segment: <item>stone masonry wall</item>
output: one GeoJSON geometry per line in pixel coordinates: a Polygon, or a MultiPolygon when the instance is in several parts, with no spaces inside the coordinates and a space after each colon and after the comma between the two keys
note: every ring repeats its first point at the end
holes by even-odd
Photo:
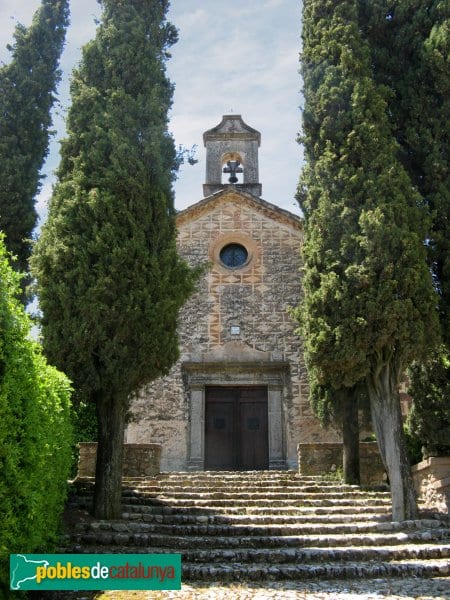
{"type": "MultiPolygon", "coordinates": [[[[299,471],[301,475],[319,475],[332,473],[342,467],[343,453],[342,443],[301,443],[298,445],[299,465],[299,471]]],[[[360,442],[360,472],[362,485],[375,485],[386,483],[387,480],[385,470],[376,442],[360,442]]]]}
{"type": "MultiPolygon", "coordinates": [[[[161,446],[158,444],[124,444],[123,469],[123,477],[145,477],[154,476],[160,473],[161,446]]],[[[95,477],[96,458],[97,450],[97,443],[93,442],[79,442],[78,477],[95,477]]]]}
{"type": "Polygon", "coordinates": [[[417,495],[424,501],[426,508],[447,514],[450,512],[450,456],[444,457],[430,457],[412,467],[412,475],[417,495]]]}
{"type": "Polygon", "coordinates": [[[218,350],[231,342],[239,342],[253,351],[267,352],[279,360],[289,363],[289,371],[284,382],[283,403],[286,456],[289,468],[297,465],[297,444],[301,442],[334,441],[339,441],[339,435],[331,430],[325,433],[312,413],[308,401],[306,369],[302,358],[301,341],[295,333],[296,324],[288,314],[289,307],[297,305],[300,293],[299,253],[302,236],[300,222],[293,216],[262,201],[255,202],[251,196],[238,194],[231,189],[198,203],[178,216],[179,239],[178,243],[180,254],[192,265],[207,265],[205,274],[198,283],[197,292],[185,306],[181,313],[179,333],[181,357],[168,376],[144,388],[132,404],[133,420],[127,428],[126,441],[143,443],[156,442],[162,444],[162,470],[186,469],[189,417],[188,389],[183,379],[183,362],[200,361],[204,355],[218,350]],[[231,270],[220,264],[219,254],[224,245],[235,242],[242,244],[249,250],[249,260],[243,268],[231,270]],[[239,335],[232,334],[232,327],[239,327],[239,335]]]}

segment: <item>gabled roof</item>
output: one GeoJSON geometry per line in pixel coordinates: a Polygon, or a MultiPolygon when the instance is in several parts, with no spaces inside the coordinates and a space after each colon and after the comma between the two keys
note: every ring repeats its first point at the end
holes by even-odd
{"type": "Polygon", "coordinates": [[[245,204],[250,207],[258,211],[265,213],[267,217],[291,226],[297,229],[302,229],[302,219],[297,215],[266,201],[261,198],[240,189],[238,185],[224,184],[224,188],[213,194],[204,198],[198,202],[177,213],[176,218],[177,224],[180,225],[198,216],[202,213],[212,209],[226,198],[233,200],[237,203],[245,204]]]}

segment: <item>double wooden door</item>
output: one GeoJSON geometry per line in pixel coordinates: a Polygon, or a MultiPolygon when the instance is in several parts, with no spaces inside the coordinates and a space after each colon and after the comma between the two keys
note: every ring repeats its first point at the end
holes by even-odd
{"type": "Polygon", "coordinates": [[[205,470],[262,470],[268,468],[268,420],[267,387],[207,387],[205,391],[205,470]]]}

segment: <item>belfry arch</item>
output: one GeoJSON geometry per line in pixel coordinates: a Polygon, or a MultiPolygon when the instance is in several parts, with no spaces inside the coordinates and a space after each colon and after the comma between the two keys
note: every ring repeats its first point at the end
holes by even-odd
{"type": "Polygon", "coordinates": [[[221,158],[222,166],[222,184],[242,184],[244,179],[245,165],[244,153],[232,152],[225,152],[221,158]]]}
{"type": "Polygon", "coordinates": [[[259,181],[258,156],[258,151],[261,141],[260,133],[246,124],[240,115],[224,115],[220,124],[204,133],[203,138],[206,149],[206,175],[203,190],[205,197],[223,189],[228,185],[234,185],[239,189],[261,198],[262,193],[262,187],[259,181]],[[226,162],[240,161],[238,168],[242,168],[242,180],[231,182],[223,176],[223,168],[233,170],[233,164],[230,168],[226,162]]]}

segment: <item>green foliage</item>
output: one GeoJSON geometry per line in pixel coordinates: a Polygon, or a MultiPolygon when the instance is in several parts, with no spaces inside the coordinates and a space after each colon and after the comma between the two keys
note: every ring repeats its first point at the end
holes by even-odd
{"type": "Polygon", "coordinates": [[[409,460],[409,465],[414,465],[422,461],[422,444],[420,440],[410,432],[409,428],[405,425],[404,432],[404,436],[406,448],[409,460]]]}
{"type": "Polygon", "coordinates": [[[193,289],[192,273],[176,252],[172,182],[177,162],[173,141],[167,130],[167,113],[171,105],[173,88],[165,75],[165,51],[176,39],[176,30],[164,20],[168,2],[135,0],[127,3],[106,0],[103,17],[95,39],[84,47],[81,65],[74,75],[72,85],[72,104],[68,118],[68,139],[62,144],[62,158],[58,173],[59,181],[51,202],[48,219],[36,248],[34,263],[39,283],[44,342],[47,354],[72,377],[79,398],[89,402],[94,392],[113,393],[124,398],[143,384],[168,371],[178,355],[176,327],[179,309],[193,289]]]}
{"type": "Polygon", "coordinates": [[[307,164],[301,176],[298,197],[305,216],[303,299],[296,312],[305,344],[305,357],[311,380],[328,390],[343,390],[365,381],[370,401],[372,420],[383,460],[388,470],[392,493],[394,519],[416,518],[417,510],[412,480],[408,472],[398,393],[402,374],[411,361],[422,358],[438,337],[436,296],[426,258],[425,242],[430,224],[427,205],[400,159],[400,147],[395,137],[389,102],[392,91],[374,76],[374,60],[360,21],[361,0],[304,0],[302,69],[305,101],[302,138],[307,164]]]}
{"type": "Polygon", "coordinates": [[[46,363],[39,345],[30,339],[30,321],[16,297],[19,277],[10,267],[2,237],[0,243],[0,511],[0,563],[9,553],[34,551],[47,548],[55,539],[66,494],[66,482],[71,460],[70,384],[65,376],[46,363]]]}
{"type": "MultiPolygon", "coordinates": [[[[448,349],[450,345],[450,89],[450,3],[439,0],[405,0],[393,3],[389,0],[374,0],[370,2],[360,0],[361,17],[360,21],[370,44],[373,74],[377,81],[391,90],[387,100],[392,129],[399,146],[398,156],[421,195],[431,217],[427,238],[428,262],[438,294],[442,338],[448,349]]],[[[429,360],[415,364],[412,370],[415,399],[407,441],[416,461],[419,457],[416,449],[423,445],[426,452],[444,451],[442,444],[446,432],[445,397],[449,398],[448,381],[443,370],[440,351],[429,360]]]]}
{"type": "Polygon", "coordinates": [[[83,48],[82,60],[73,77],[71,89],[72,103],[67,119],[68,137],[63,143],[58,178],[45,224],[32,261],[43,313],[42,328],[45,351],[54,363],[68,374],[74,384],[77,403],[96,403],[98,427],[97,477],[94,502],[96,515],[106,519],[120,512],[121,451],[126,412],[130,395],[148,382],[167,373],[178,357],[177,319],[180,308],[194,289],[196,275],[177,254],[172,183],[179,163],[172,138],[168,132],[168,112],[172,102],[173,87],[165,73],[167,50],[177,39],[176,29],[165,20],[169,2],[163,0],[104,0],[102,19],[95,38],[83,48]]]}
{"type": "Polygon", "coordinates": [[[410,369],[410,387],[409,392],[413,399],[413,404],[407,422],[409,432],[414,441],[422,447],[426,455],[430,456],[450,455],[450,354],[444,345],[431,355],[425,363],[413,363],[410,369]]]}
{"type": "Polygon", "coordinates": [[[15,44],[8,49],[12,52],[12,61],[0,68],[0,227],[5,234],[7,247],[17,259],[13,262],[19,271],[27,271],[31,247],[31,235],[36,224],[37,216],[34,205],[36,195],[40,188],[40,170],[47,155],[51,121],[50,111],[55,100],[54,93],[60,77],[58,62],[63,47],[68,19],[68,0],[42,0],[42,4],[35,14],[30,28],[18,25],[15,31],[15,44]]]}
{"type": "Polygon", "coordinates": [[[74,439],[78,442],[92,442],[97,440],[97,417],[94,404],[84,401],[80,401],[77,405],[73,407],[72,418],[74,430],[74,439]]]}
{"type": "Polygon", "coordinates": [[[391,89],[387,99],[392,130],[399,145],[398,156],[421,195],[431,215],[431,224],[427,237],[428,260],[440,298],[440,315],[444,342],[450,344],[450,104],[450,3],[439,0],[405,0],[394,2],[390,0],[360,0],[360,21],[370,44],[373,75],[379,83],[391,89]]]}
{"type": "Polygon", "coordinates": [[[323,0],[304,2],[302,72],[304,79],[305,105],[302,136],[307,162],[300,181],[298,197],[305,215],[305,240],[303,248],[305,297],[296,313],[305,342],[305,355],[313,381],[335,389],[352,386],[391,361],[399,374],[413,358],[422,353],[435,333],[434,294],[425,259],[424,241],[427,231],[427,215],[408,175],[398,159],[398,147],[393,137],[387,112],[386,91],[372,79],[369,46],[360,33],[355,2],[350,0],[336,4],[323,0]]]}
{"type": "Polygon", "coordinates": [[[340,388],[338,391],[329,385],[320,384],[313,379],[310,371],[309,378],[309,396],[311,407],[323,426],[328,427],[331,423],[338,424],[342,424],[343,417],[345,413],[345,398],[351,397],[362,413],[362,417],[364,421],[369,422],[369,401],[364,380],[349,388],[340,388]]]}

